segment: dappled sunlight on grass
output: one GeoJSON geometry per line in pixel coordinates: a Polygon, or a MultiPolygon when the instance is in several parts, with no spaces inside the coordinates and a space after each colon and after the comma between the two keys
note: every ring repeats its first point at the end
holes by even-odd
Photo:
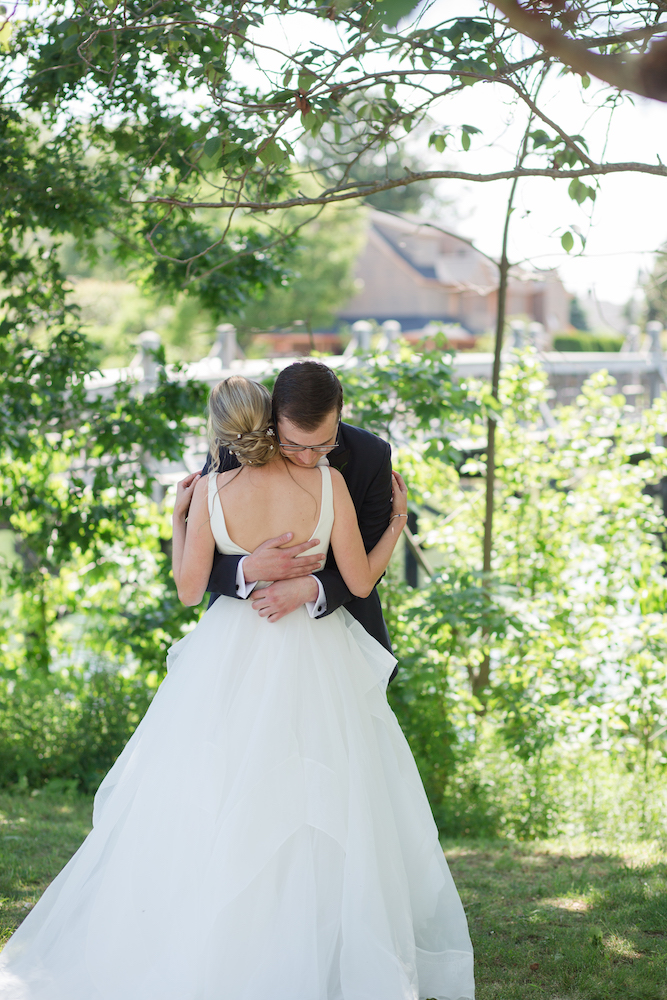
{"type": "Polygon", "coordinates": [[[611,959],[626,960],[632,961],[636,959],[641,959],[645,953],[638,952],[633,945],[628,939],[616,934],[612,934],[604,938],[602,943],[606,952],[608,952],[611,959]]]}
{"type": "Polygon", "coordinates": [[[544,901],[544,905],[566,910],[570,912],[585,912],[590,909],[590,904],[582,899],[570,899],[564,898],[562,899],[552,899],[544,901]]]}
{"type": "Polygon", "coordinates": [[[476,957],[478,1000],[522,1000],[532,996],[548,1000],[667,1000],[667,852],[656,843],[603,845],[593,840],[524,842],[444,842],[445,852],[468,914],[476,957]]]}

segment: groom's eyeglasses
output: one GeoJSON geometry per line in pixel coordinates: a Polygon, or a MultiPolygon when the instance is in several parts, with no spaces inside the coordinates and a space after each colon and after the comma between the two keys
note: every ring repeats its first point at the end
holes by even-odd
{"type": "Polygon", "coordinates": [[[334,444],[308,445],[302,445],[291,442],[278,441],[279,446],[284,452],[291,453],[296,453],[308,450],[320,454],[326,454],[338,447],[339,441],[340,419],[339,421],[335,437],[334,444]]]}

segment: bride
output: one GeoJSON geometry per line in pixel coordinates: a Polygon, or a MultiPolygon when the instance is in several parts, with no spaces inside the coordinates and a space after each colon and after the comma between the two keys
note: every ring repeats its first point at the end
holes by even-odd
{"type": "MultiPolygon", "coordinates": [[[[315,622],[302,607],[274,623],[259,616],[249,603],[221,596],[168,654],[168,673],[146,715],[95,795],[92,832],[8,943],[0,958],[0,996],[5,1000],[466,1000],[474,996],[471,946],[464,912],[447,866],[414,760],[384,694],[395,659],[343,608],[315,622]]],[[[308,555],[332,550],[346,585],[357,597],[367,595],[384,571],[406,520],[407,492],[400,476],[393,474],[392,519],[376,547],[366,555],[350,497],[341,474],[327,467],[301,468],[284,460],[271,423],[271,398],[262,386],[234,375],[211,390],[211,452],[230,447],[241,468],[200,478],[191,497],[180,489],[174,513],[173,570],[181,600],[196,605],[204,594],[215,551],[244,555],[290,526],[294,542],[318,540],[308,555]]]]}

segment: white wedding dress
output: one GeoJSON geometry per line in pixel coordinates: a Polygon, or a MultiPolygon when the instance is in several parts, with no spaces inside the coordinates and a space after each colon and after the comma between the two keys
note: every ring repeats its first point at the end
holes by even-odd
{"type": "MultiPolygon", "coordinates": [[[[472,950],[465,915],[438,841],[437,831],[411,752],[385,697],[385,686],[396,660],[343,609],[313,621],[303,607],[274,624],[260,618],[249,603],[221,596],[168,655],[168,673],[146,715],[100,787],[95,800],[93,830],[8,943],[0,958],[0,997],[4,1000],[454,1000],[474,997],[472,950]]],[[[212,530],[220,552],[244,553],[228,536],[214,476],[210,476],[209,497],[212,530]]],[[[322,503],[316,536],[326,552],[333,521],[331,476],[322,468],[322,503]]]]}

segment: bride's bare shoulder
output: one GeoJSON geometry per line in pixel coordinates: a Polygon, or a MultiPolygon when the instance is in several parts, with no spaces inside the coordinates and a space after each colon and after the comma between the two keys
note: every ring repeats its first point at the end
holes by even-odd
{"type": "Polygon", "coordinates": [[[292,478],[296,477],[304,483],[315,481],[320,478],[321,474],[318,466],[311,467],[301,466],[297,466],[292,464],[288,471],[292,478]]]}
{"type": "Polygon", "coordinates": [[[225,471],[217,475],[217,482],[219,488],[226,485],[234,479],[235,479],[241,470],[238,466],[237,468],[225,471]]]}
{"type": "MultiPolygon", "coordinates": [[[[210,475],[203,475],[198,481],[195,487],[194,495],[193,499],[196,498],[202,502],[208,502],[208,496],[210,479],[210,475]]],[[[217,487],[218,491],[227,484],[238,474],[239,468],[217,474],[217,487]]]]}
{"type": "Polygon", "coordinates": [[[334,468],[330,469],[330,470],[334,495],[337,495],[341,493],[349,493],[348,488],[344,477],[340,471],[334,468]]]}

